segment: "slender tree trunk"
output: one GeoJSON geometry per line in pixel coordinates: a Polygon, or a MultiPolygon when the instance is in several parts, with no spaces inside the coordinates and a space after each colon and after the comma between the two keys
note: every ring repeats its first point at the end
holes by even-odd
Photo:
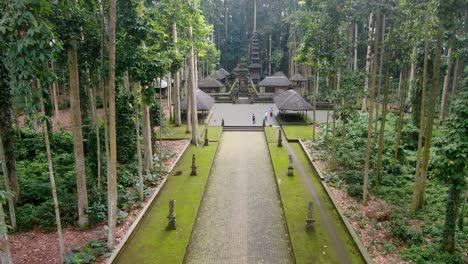
{"type": "MultiPolygon", "coordinates": [[[[53,198],[53,203],[56,221],[57,231],[59,242],[59,249],[61,261],[63,263],[65,259],[65,252],[64,241],[62,233],[61,221],[60,214],[59,205],[56,188],[52,158],[50,144],[48,127],[46,121],[43,121],[43,126],[44,136],[46,148],[46,152],[48,164],[50,184],[51,186],[51,190],[53,198]]],[[[43,100],[41,100],[41,111],[45,114],[45,110],[43,100]]]]}
{"type": "Polygon", "coordinates": [[[1,205],[0,208],[0,229],[1,227],[0,236],[0,263],[8,264],[12,264],[13,262],[8,240],[8,236],[6,230],[6,225],[4,215],[3,207],[1,205]]]}
{"type": "Polygon", "coordinates": [[[428,38],[429,32],[429,18],[426,13],[425,22],[425,38],[424,57],[422,82],[421,95],[421,102],[420,121],[419,128],[418,145],[416,161],[415,181],[411,207],[413,212],[416,212],[423,204],[421,191],[423,183],[421,177],[421,163],[422,147],[425,123],[425,103],[427,80],[428,54],[429,50],[429,42],[428,38]]]}
{"type": "Polygon", "coordinates": [[[355,22],[354,24],[355,28],[354,46],[354,68],[353,66],[354,71],[357,71],[358,69],[357,63],[358,51],[358,23],[355,22]]]}
{"type": "Polygon", "coordinates": [[[417,196],[420,196],[420,204],[414,203],[418,206],[414,207],[418,210],[424,206],[425,200],[425,191],[427,180],[427,176],[430,158],[430,151],[432,140],[433,128],[435,112],[436,102],[440,91],[439,84],[439,75],[440,71],[443,31],[442,29],[439,29],[435,53],[435,58],[433,70],[433,81],[429,108],[427,120],[427,124],[425,136],[424,149],[422,163],[421,177],[422,183],[421,188],[417,194],[417,196]]]}
{"type": "Polygon", "coordinates": [[[406,84],[406,73],[403,77],[402,86],[403,84],[403,91],[400,99],[399,110],[399,115],[397,123],[396,140],[394,150],[394,163],[396,163],[398,159],[399,151],[401,143],[401,133],[403,125],[404,117],[404,112],[406,97],[405,99],[407,85],[406,84]]]}
{"type": "Polygon", "coordinates": [[[138,180],[139,184],[138,189],[140,201],[144,200],[143,186],[144,188],[143,177],[143,165],[141,153],[140,133],[140,129],[139,112],[140,107],[139,98],[140,100],[139,86],[133,82],[134,104],[135,121],[136,143],[136,148],[138,163],[138,180]]]}
{"type": "Polygon", "coordinates": [[[187,124],[186,129],[186,134],[190,134],[192,129],[191,120],[191,108],[192,100],[191,93],[190,84],[189,84],[192,77],[191,74],[192,74],[190,70],[188,68],[189,63],[187,63],[187,60],[190,60],[190,57],[187,57],[186,60],[184,74],[185,72],[185,88],[187,103],[186,120],[187,124]]]}
{"type": "MultiPolygon", "coordinates": [[[[144,163],[145,173],[146,173],[150,172],[153,167],[153,155],[151,130],[150,113],[150,108],[147,104],[143,104],[143,130],[144,152],[144,157],[145,161],[144,163]]],[[[162,133],[162,130],[160,130],[160,133],[162,133]]]]}
{"type": "MultiPolygon", "coordinates": [[[[411,94],[414,88],[415,70],[416,55],[417,49],[416,47],[413,47],[413,49],[411,57],[411,65],[409,81],[409,86],[407,94],[407,100],[411,100],[412,96],[412,94],[411,94]]],[[[407,101],[404,102],[407,103],[407,101]]]]}
{"type": "MultiPolygon", "coordinates": [[[[14,197],[13,198],[16,204],[19,200],[20,196],[20,188],[16,171],[15,144],[15,138],[13,128],[12,105],[11,100],[10,85],[3,80],[4,76],[1,76],[0,85],[3,87],[0,87],[0,132],[5,152],[6,165],[8,169],[8,174],[11,185],[11,188],[14,193],[14,197]]],[[[1,64],[0,67],[4,67],[1,64]]]]}
{"type": "MultiPolygon", "coordinates": [[[[61,120],[60,117],[60,112],[58,102],[58,90],[57,83],[55,80],[52,84],[52,95],[54,107],[54,114],[58,122],[59,125],[61,120]]],[[[52,72],[54,72],[55,71],[54,66],[54,62],[51,63],[52,72]]]]}
{"type": "Polygon", "coordinates": [[[375,192],[378,193],[379,189],[379,182],[382,170],[382,158],[384,147],[384,138],[386,121],[387,109],[388,100],[389,86],[389,74],[387,69],[387,71],[385,85],[384,96],[383,103],[382,118],[379,136],[379,146],[377,160],[377,168],[376,179],[375,192]]]}
{"type": "Polygon", "coordinates": [[[455,251],[455,242],[456,220],[457,220],[460,203],[460,190],[456,184],[452,184],[448,191],[448,195],[446,209],[446,216],[443,233],[443,237],[442,241],[444,247],[447,252],[452,253],[455,251]]]}
{"type": "Polygon", "coordinates": [[[81,129],[82,125],[80,103],[79,81],[78,70],[78,59],[77,54],[76,43],[74,40],[71,44],[72,47],[68,50],[70,87],[70,103],[72,118],[72,126],[74,149],[76,178],[78,201],[78,226],[82,228],[86,227],[89,223],[88,214],[87,216],[86,210],[88,207],[88,200],[87,193],[85,163],[83,141],[82,131],[81,129]]]}
{"type": "Polygon", "coordinates": [[[269,59],[268,66],[269,72],[269,76],[271,76],[272,72],[271,67],[272,63],[271,65],[272,59],[272,39],[271,32],[270,30],[269,39],[269,59]]]}
{"type": "Polygon", "coordinates": [[[447,61],[447,66],[446,73],[444,79],[442,95],[441,103],[440,108],[440,113],[439,118],[441,122],[445,117],[445,110],[447,98],[448,89],[450,77],[452,63],[451,65],[451,61],[452,50],[451,46],[448,50],[447,61]]]}
{"type": "Polygon", "coordinates": [[[318,94],[319,87],[319,83],[320,73],[321,72],[317,71],[317,78],[316,89],[314,90],[313,99],[313,124],[312,128],[313,142],[315,142],[316,132],[315,134],[316,112],[316,108],[317,98],[316,98],[318,94]]]}
{"type": "Polygon", "coordinates": [[[116,27],[116,0],[110,0],[110,7],[109,11],[110,15],[109,32],[109,130],[110,160],[110,166],[108,169],[107,181],[108,191],[108,239],[107,244],[108,248],[113,249],[115,242],[116,225],[117,217],[117,164],[116,141],[116,126],[115,95],[115,59],[116,37],[115,33],[116,27]]]}
{"type": "MultiPolygon", "coordinates": [[[[15,204],[13,195],[10,195],[11,191],[11,187],[6,160],[5,154],[5,150],[3,144],[3,140],[1,134],[0,135],[0,160],[2,167],[3,176],[4,180],[5,190],[8,195],[8,201],[9,213],[11,225],[13,229],[16,229],[16,221],[15,204]]],[[[0,204],[0,208],[4,206],[0,204]]],[[[3,212],[2,214],[2,220],[3,218],[3,212]]]]}
{"type": "Polygon", "coordinates": [[[369,111],[368,130],[367,143],[365,164],[364,173],[363,196],[363,204],[367,205],[368,198],[369,178],[370,157],[371,153],[372,137],[372,123],[374,107],[374,98],[376,82],[377,69],[377,65],[379,38],[379,23],[380,11],[378,11],[376,17],[376,30],[374,36],[375,40],[374,41],[374,50],[373,61],[371,85],[369,100],[369,111]]]}
{"type": "MultiPolygon", "coordinates": [[[[176,126],[181,126],[182,124],[181,118],[180,101],[180,70],[175,71],[174,82],[174,121],[176,126]]],[[[177,30],[177,24],[173,23],[172,27],[173,37],[173,41],[175,46],[176,52],[177,55],[179,52],[177,45],[178,41],[177,30]]]]}
{"type": "Polygon", "coordinates": [[[456,59],[455,66],[453,74],[452,87],[450,98],[449,111],[449,115],[451,114],[452,106],[452,102],[453,102],[455,98],[454,98],[458,81],[458,73],[460,65],[460,60],[459,55],[456,59]]]}
{"type": "MultiPolygon", "coordinates": [[[[190,79],[190,88],[189,88],[191,91],[190,95],[191,99],[191,112],[192,134],[192,144],[198,146],[199,142],[198,143],[199,138],[198,121],[197,111],[196,90],[197,85],[196,82],[197,75],[196,73],[196,69],[194,49],[192,45],[190,48],[189,66],[190,74],[191,78],[190,79]]],[[[192,37],[192,26],[190,26],[189,29],[189,36],[192,37]]]]}
{"type": "Polygon", "coordinates": [[[367,109],[367,94],[369,90],[369,79],[371,67],[372,45],[371,47],[372,42],[372,38],[373,26],[372,28],[373,20],[373,11],[370,12],[369,19],[368,40],[367,52],[366,55],[366,62],[365,71],[366,69],[365,84],[364,91],[365,95],[362,102],[362,107],[361,111],[366,113],[367,109]]]}
{"type": "Polygon", "coordinates": [[[167,100],[169,112],[169,120],[171,121],[173,120],[172,103],[172,74],[169,72],[167,75],[167,100]]]}
{"type": "Polygon", "coordinates": [[[382,42],[380,51],[379,74],[379,81],[376,100],[376,105],[375,109],[376,113],[375,115],[376,119],[375,122],[375,126],[374,130],[376,134],[377,133],[379,112],[380,106],[380,101],[379,103],[380,97],[380,93],[382,89],[383,61],[384,57],[385,45],[385,28],[386,30],[385,24],[386,26],[385,19],[386,17],[384,13],[383,15],[382,22],[382,29],[381,42],[382,42]]]}

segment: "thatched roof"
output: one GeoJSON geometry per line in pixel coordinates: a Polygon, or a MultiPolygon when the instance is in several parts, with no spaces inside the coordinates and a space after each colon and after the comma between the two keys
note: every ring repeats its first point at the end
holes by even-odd
{"type": "Polygon", "coordinates": [[[299,73],[297,73],[289,79],[292,81],[301,82],[303,82],[307,81],[307,79],[299,73]]]}
{"type": "Polygon", "coordinates": [[[272,75],[277,77],[279,76],[283,76],[286,77],[286,75],[281,71],[279,71],[275,73],[272,75]]]}
{"type": "MultiPolygon", "coordinates": [[[[200,111],[208,111],[211,109],[215,102],[214,98],[199,89],[196,90],[196,94],[197,110],[200,111]]],[[[187,98],[185,98],[181,103],[180,107],[182,111],[187,111],[187,98]]]]}
{"type": "Polygon", "coordinates": [[[266,87],[287,87],[291,86],[291,82],[284,76],[269,76],[262,80],[259,84],[259,86],[266,87]]]}
{"type": "Polygon", "coordinates": [[[228,71],[223,68],[219,69],[218,72],[219,72],[225,75],[225,76],[229,76],[230,74],[228,71]]]}
{"type": "Polygon", "coordinates": [[[279,110],[304,111],[308,111],[313,109],[312,105],[310,104],[300,95],[293,89],[290,89],[273,98],[276,105],[279,110]]]}
{"type": "Polygon", "coordinates": [[[221,80],[225,78],[227,76],[222,73],[218,71],[215,71],[214,73],[209,76],[217,80],[221,80]]]}
{"type": "Polygon", "coordinates": [[[209,76],[204,79],[200,80],[198,83],[198,88],[219,88],[223,86],[224,85],[217,80],[212,77],[209,77],[209,76]]]}

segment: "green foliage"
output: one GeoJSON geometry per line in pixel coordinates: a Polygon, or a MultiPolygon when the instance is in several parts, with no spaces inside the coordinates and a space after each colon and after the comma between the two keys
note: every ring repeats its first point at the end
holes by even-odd
{"type": "Polygon", "coordinates": [[[121,91],[118,95],[116,101],[116,120],[119,120],[116,123],[116,128],[118,132],[116,141],[117,143],[117,159],[119,163],[126,164],[130,163],[136,159],[136,136],[133,103],[133,96],[131,92],[121,91]]]}
{"type": "Polygon", "coordinates": [[[111,253],[107,247],[105,241],[97,240],[91,240],[84,245],[80,248],[75,246],[72,246],[71,252],[67,252],[65,261],[63,262],[66,264],[79,264],[96,263],[100,257],[105,257],[103,258],[109,257],[111,253]]]}
{"type": "Polygon", "coordinates": [[[166,122],[166,116],[164,110],[163,112],[159,102],[154,102],[151,108],[151,113],[152,121],[151,119],[152,126],[160,126],[162,123],[164,127],[164,125],[166,122]]]}

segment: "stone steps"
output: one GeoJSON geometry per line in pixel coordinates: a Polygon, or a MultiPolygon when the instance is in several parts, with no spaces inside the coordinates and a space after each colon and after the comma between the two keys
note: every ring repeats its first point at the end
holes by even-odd
{"type": "Polygon", "coordinates": [[[223,129],[223,131],[264,131],[264,128],[261,126],[224,126],[223,129]]]}

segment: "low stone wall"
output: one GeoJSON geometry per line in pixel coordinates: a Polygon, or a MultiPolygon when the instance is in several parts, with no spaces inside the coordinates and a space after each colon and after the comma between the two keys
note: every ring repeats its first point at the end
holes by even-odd
{"type": "Polygon", "coordinates": [[[302,140],[299,140],[300,145],[303,150],[306,154],[308,159],[314,170],[321,179],[321,183],[331,200],[334,206],[338,212],[342,220],[349,232],[358,248],[366,263],[370,264],[374,263],[361,241],[359,237],[350,223],[348,219],[344,214],[334,197],[328,185],[325,181],[326,177],[320,170],[308,152],[302,140]]]}

